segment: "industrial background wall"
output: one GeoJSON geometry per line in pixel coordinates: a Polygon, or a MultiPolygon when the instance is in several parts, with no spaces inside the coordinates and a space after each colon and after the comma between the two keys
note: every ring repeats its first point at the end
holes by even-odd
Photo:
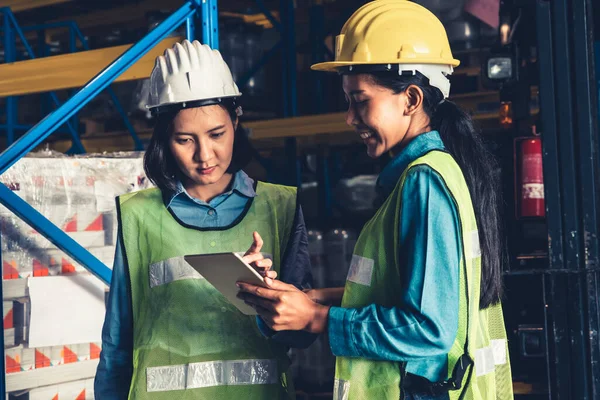
{"type": "MultiPolygon", "coordinates": [[[[155,120],[146,109],[149,76],[155,57],[184,37],[195,38],[220,49],[242,93],[244,113],[241,122],[253,146],[253,160],[247,171],[253,178],[298,186],[309,232],[309,247],[316,287],[343,286],[357,234],[375,210],[375,181],[390,155],[374,161],[367,156],[359,136],[345,124],[345,103],[338,75],[311,72],[310,64],[333,59],[335,37],[350,14],[366,0],[177,0],[76,1],[72,0],[0,0],[2,44],[0,48],[0,206],[3,316],[5,357],[0,358],[0,391],[13,400],[94,398],[92,383],[100,349],[100,331],[115,242],[114,196],[151,186],[140,165],[155,120]]],[[[435,13],[444,22],[455,57],[462,62],[451,77],[451,99],[470,112],[486,141],[499,160],[505,206],[503,214],[510,258],[504,272],[506,294],[503,300],[516,398],[530,399],[600,399],[599,286],[600,175],[598,129],[600,86],[600,5],[594,0],[415,0],[435,13]]],[[[299,399],[332,399],[334,360],[325,334],[308,349],[290,351],[299,399]]]]}

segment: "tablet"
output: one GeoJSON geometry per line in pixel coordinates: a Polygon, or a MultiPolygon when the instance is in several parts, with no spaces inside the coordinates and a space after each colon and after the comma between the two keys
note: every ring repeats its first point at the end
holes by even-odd
{"type": "Polygon", "coordinates": [[[183,258],[201,275],[232,303],[239,311],[246,315],[257,315],[255,310],[236,297],[239,292],[236,282],[241,281],[260,286],[266,287],[262,276],[251,266],[242,259],[242,255],[235,253],[214,253],[216,254],[188,255],[183,258]]]}

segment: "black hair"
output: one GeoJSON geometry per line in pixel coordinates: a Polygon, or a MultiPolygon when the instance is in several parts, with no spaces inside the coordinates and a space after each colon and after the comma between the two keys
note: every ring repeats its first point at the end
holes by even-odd
{"type": "MultiPolygon", "coordinates": [[[[169,111],[158,115],[156,121],[151,139],[147,150],[144,156],[144,169],[147,176],[164,194],[172,192],[176,190],[177,180],[183,180],[183,176],[170,150],[169,145],[173,121],[179,111],[169,111]]],[[[227,171],[231,173],[234,173],[245,167],[251,160],[254,152],[247,135],[239,122],[234,134],[233,152],[231,163],[227,171]]],[[[237,104],[235,100],[225,99],[221,104],[227,111],[234,126],[237,119],[237,104]]]]}
{"type": "Polygon", "coordinates": [[[374,72],[369,74],[377,85],[388,88],[397,94],[404,92],[413,84],[423,91],[423,110],[430,119],[431,127],[438,131],[446,149],[455,159],[462,171],[471,196],[478,228],[482,256],[480,300],[480,308],[484,309],[500,301],[503,293],[502,269],[507,258],[502,233],[500,176],[498,162],[486,145],[482,137],[476,130],[471,116],[454,103],[444,98],[440,90],[430,85],[428,79],[420,73],[405,75],[387,72],[374,72]]]}

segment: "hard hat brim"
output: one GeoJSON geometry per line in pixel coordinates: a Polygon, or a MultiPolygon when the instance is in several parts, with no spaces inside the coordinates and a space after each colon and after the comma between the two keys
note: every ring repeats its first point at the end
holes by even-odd
{"type": "Polygon", "coordinates": [[[162,113],[166,111],[173,111],[180,110],[188,108],[193,108],[221,104],[223,100],[228,99],[233,99],[241,97],[241,93],[233,95],[225,96],[215,98],[201,99],[184,101],[180,101],[155,105],[146,105],[146,107],[151,113],[156,114],[162,113]]]}
{"type": "Polygon", "coordinates": [[[381,65],[390,64],[394,65],[409,64],[416,64],[414,63],[423,64],[448,65],[456,68],[460,63],[460,61],[456,59],[441,60],[438,58],[430,60],[424,59],[413,60],[413,63],[403,62],[398,62],[398,60],[394,60],[389,62],[383,62],[379,61],[370,63],[368,62],[339,61],[324,62],[311,65],[311,69],[316,71],[331,72],[337,72],[339,68],[343,67],[363,65],[381,65]]]}

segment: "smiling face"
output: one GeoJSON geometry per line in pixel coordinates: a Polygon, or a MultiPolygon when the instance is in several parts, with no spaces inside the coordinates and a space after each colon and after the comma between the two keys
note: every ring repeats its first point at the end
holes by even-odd
{"type": "Polygon", "coordinates": [[[192,196],[205,200],[224,192],[231,181],[233,175],[227,171],[232,161],[235,131],[237,120],[234,124],[225,108],[219,105],[210,105],[196,108],[184,109],[179,112],[173,120],[169,143],[170,150],[184,178],[183,185],[192,196]]]}
{"type": "Polygon", "coordinates": [[[360,136],[367,147],[367,152],[370,157],[377,158],[383,154],[400,145],[407,139],[407,132],[411,123],[410,101],[405,92],[397,94],[390,89],[376,84],[370,76],[365,74],[343,75],[343,89],[348,105],[346,121],[360,136]]]}

